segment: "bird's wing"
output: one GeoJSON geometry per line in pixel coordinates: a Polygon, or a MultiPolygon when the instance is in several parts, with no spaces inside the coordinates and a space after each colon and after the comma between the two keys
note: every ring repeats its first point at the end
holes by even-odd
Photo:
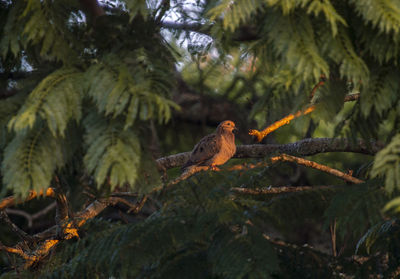
{"type": "Polygon", "coordinates": [[[187,167],[191,165],[199,165],[212,158],[215,154],[219,152],[221,148],[221,139],[215,134],[211,134],[201,139],[197,145],[194,148],[187,163],[186,162],[185,167],[187,167]]]}

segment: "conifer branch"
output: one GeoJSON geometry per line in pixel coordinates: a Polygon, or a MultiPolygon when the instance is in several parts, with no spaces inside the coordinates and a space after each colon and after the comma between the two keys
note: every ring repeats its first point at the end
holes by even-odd
{"type": "Polygon", "coordinates": [[[284,154],[270,158],[272,162],[283,161],[293,162],[302,165],[323,171],[324,172],[331,174],[351,183],[360,184],[358,183],[363,183],[364,181],[342,172],[336,169],[331,168],[325,165],[319,164],[315,162],[301,158],[284,154]]]}

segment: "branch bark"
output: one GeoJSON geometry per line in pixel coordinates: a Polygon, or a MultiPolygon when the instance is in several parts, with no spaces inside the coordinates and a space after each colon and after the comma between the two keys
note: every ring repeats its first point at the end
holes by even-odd
{"type": "Polygon", "coordinates": [[[39,196],[54,197],[55,195],[54,189],[50,187],[45,190],[45,193],[42,189],[38,194],[36,191],[32,190],[30,190],[28,196],[23,200],[19,200],[14,196],[7,197],[1,200],[0,201],[0,211],[5,209],[6,208],[10,207],[23,202],[29,201],[39,196]]]}
{"type": "Polygon", "coordinates": [[[280,161],[287,161],[292,162],[309,167],[320,170],[338,177],[346,181],[357,184],[361,183],[365,182],[364,181],[342,172],[336,169],[331,168],[327,166],[319,164],[315,162],[301,158],[296,157],[285,154],[282,154],[282,155],[271,158],[272,163],[273,162],[280,161]]]}
{"type": "Polygon", "coordinates": [[[11,228],[11,230],[17,234],[24,242],[32,242],[32,237],[22,230],[10,220],[6,212],[2,211],[0,211],[0,219],[11,228]]]}
{"type": "MultiPolygon", "coordinates": [[[[370,155],[374,155],[384,146],[382,143],[374,141],[367,142],[363,140],[357,140],[355,143],[348,139],[332,138],[307,138],[294,143],[284,144],[264,144],[242,145],[237,146],[237,151],[233,158],[263,158],[269,156],[277,155],[285,153],[290,155],[299,156],[311,156],[319,153],[336,152],[350,152],[370,155]]],[[[157,159],[158,169],[163,170],[178,167],[183,165],[188,159],[190,155],[190,152],[186,152],[182,153],[176,154],[157,159]]]]}
{"type": "Polygon", "coordinates": [[[299,192],[310,190],[321,189],[332,189],[336,186],[281,186],[279,187],[257,188],[244,188],[234,187],[230,189],[233,192],[243,194],[257,195],[276,194],[284,193],[299,192]]]}
{"type": "Polygon", "coordinates": [[[39,218],[45,215],[55,208],[56,206],[56,202],[53,202],[41,210],[33,214],[30,214],[22,210],[6,208],[5,211],[8,214],[21,216],[28,220],[28,228],[32,228],[33,224],[34,221],[39,218]]]}
{"type": "MultiPolygon", "coordinates": [[[[264,138],[270,133],[285,125],[289,124],[291,120],[310,113],[315,110],[318,104],[315,104],[310,106],[303,110],[298,111],[294,114],[290,114],[279,120],[273,123],[261,131],[256,130],[252,128],[249,132],[249,135],[252,135],[256,137],[258,142],[261,142],[263,138],[264,138]]],[[[346,96],[345,95],[344,102],[346,102],[353,101],[359,99],[360,95],[359,93],[355,94],[350,94],[346,96]]],[[[319,82],[314,88],[312,92],[312,96],[318,88],[320,86],[324,84],[324,81],[319,82]]]]}

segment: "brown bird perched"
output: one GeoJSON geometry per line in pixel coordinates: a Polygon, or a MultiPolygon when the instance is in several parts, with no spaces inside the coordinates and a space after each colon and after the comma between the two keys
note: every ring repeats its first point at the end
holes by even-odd
{"type": "Polygon", "coordinates": [[[195,146],[190,156],[188,161],[182,166],[182,170],[185,171],[192,166],[208,166],[215,170],[217,165],[221,165],[228,161],[236,152],[235,137],[233,131],[237,130],[233,121],[227,120],[220,123],[217,128],[215,133],[206,136],[199,141],[195,146]]]}

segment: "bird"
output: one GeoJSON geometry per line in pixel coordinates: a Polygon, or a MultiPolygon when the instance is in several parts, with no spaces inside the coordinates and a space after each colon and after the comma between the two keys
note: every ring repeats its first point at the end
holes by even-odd
{"type": "Polygon", "coordinates": [[[236,152],[235,138],[234,131],[237,131],[237,129],[234,122],[230,120],[225,120],[219,124],[217,128],[215,133],[206,136],[201,139],[194,147],[187,162],[182,166],[181,170],[184,172],[194,166],[209,166],[213,170],[219,169],[216,166],[222,165],[228,161],[236,152]]]}

